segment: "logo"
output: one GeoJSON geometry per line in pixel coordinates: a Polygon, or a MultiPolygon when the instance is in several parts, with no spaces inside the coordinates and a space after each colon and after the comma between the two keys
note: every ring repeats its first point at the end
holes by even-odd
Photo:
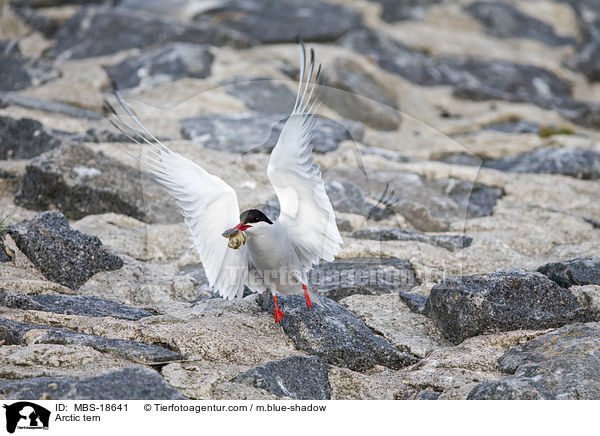
{"type": "Polygon", "coordinates": [[[31,402],[20,401],[9,405],[2,405],[6,410],[6,428],[9,433],[14,433],[16,429],[48,429],[50,416],[51,412],[43,407],[31,402]]]}

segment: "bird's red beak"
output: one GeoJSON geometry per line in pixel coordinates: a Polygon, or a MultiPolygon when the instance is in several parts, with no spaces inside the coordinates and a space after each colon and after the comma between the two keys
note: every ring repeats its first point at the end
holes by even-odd
{"type": "Polygon", "coordinates": [[[243,224],[243,223],[239,223],[238,225],[233,228],[238,229],[244,231],[253,226],[245,224],[243,224]]]}

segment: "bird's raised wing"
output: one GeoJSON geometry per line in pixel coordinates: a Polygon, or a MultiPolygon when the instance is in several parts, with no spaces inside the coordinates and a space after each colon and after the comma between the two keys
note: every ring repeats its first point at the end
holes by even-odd
{"type": "Polygon", "coordinates": [[[239,221],[239,209],[237,196],[233,188],[218,177],[209,173],[201,167],[183,156],[171,150],[154,137],[144,126],[125,102],[115,87],[115,95],[132,122],[132,126],[107,103],[113,114],[111,121],[115,127],[125,134],[143,149],[140,161],[154,176],[158,183],[165,187],[181,209],[185,221],[191,232],[193,243],[201,259],[209,283],[225,298],[241,297],[248,274],[248,257],[245,245],[237,250],[227,249],[228,240],[221,235],[223,231],[236,225],[239,221]]]}
{"type": "Polygon", "coordinates": [[[336,223],[333,209],[325,190],[319,167],[312,158],[311,135],[316,119],[312,112],[314,102],[309,105],[320,71],[320,66],[312,83],[314,68],[314,53],[311,49],[310,63],[306,72],[306,57],[304,45],[300,42],[300,83],[294,108],[283,128],[277,143],[271,154],[267,174],[280,203],[280,213],[279,222],[285,229],[304,268],[308,269],[321,258],[328,261],[332,261],[342,242],[336,223]]]}

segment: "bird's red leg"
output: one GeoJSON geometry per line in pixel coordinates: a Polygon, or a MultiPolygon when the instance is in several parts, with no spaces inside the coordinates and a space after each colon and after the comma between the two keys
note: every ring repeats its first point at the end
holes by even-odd
{"type": "Polygon", "coordinates": [[[284,313],[279,310],[277,303],[277,296],[273,296],[275,307],[274,312],[275,322],[278,323],[279,323],[284,316],[285,316],[284,313]]]}
{"type": "Polygon", "coordinates": [[[306,301],[306,304],[309,309],[312,307],[312,303],[308,294],[306,285],[304,284],[302,284],[302,288],[303,288],[306,301]]]}

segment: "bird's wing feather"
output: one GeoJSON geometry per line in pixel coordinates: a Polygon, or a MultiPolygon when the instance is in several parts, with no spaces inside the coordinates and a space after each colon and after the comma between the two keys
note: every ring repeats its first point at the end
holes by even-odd
{"type": "Polygon", "coordinates": [[[311,49],[311,59],[307,73],[304,46],[300,44],[301,65],[300,76],[300,83],[294,108],[283,128],[277,143],[271,154],[267,174],[280,203],[280,224],[284,227],[305,270],[307,270],[321,258],[331,262],[343,243],[336,224],[334,212],[326,192],[319,167],[312,158],[311,135],[316,119],[312,112],[314,102],[310,104],[320,70],[316,74],[315,81],[311,84],[314,68],[314,54],[311,49]],[[304,85],[303,79],[307,76],[304,85]]]}
{"type": "Polygon", "coordinates": [[[142,131],[131,125],[108,104],[115,117],[110,121],[143,149],[140,160],[145,168],[151,172],[158,183],[165,187],[180,208],[191,233],[194,245],[201,259],[209,283],[225,298],[241,297],[248,274],[248,256],[245,245],[237,250],[228,249],[228,240],[221,235],[223,231],[236,225],[239,221],[239,209],[237,196],[233,188],[219,178],[178,153],[172,151],[152,135],[143,125],[127,105],[115,87],[115,94],[121,105],[131,119],[142,131]]]}

